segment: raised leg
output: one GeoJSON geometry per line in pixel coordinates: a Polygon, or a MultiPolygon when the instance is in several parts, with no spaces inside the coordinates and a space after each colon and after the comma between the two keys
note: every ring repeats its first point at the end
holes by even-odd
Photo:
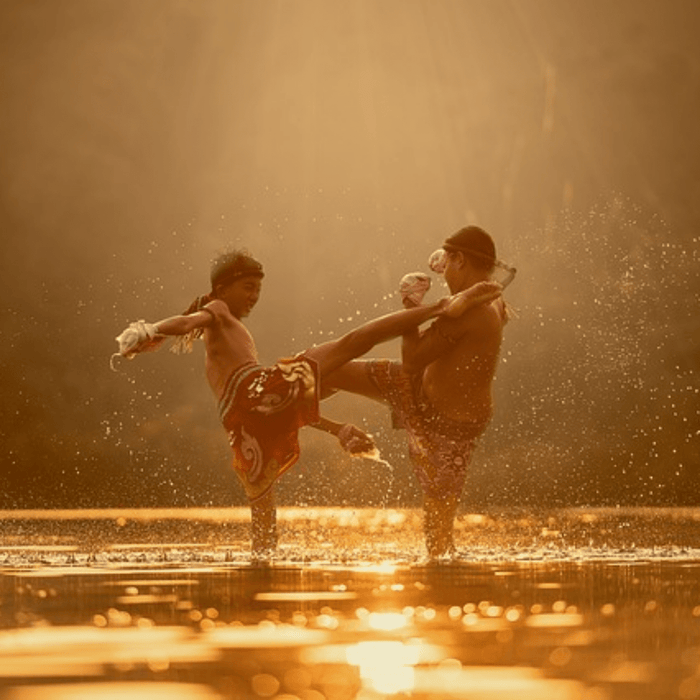
{"type": "Polygon", "coordinates": [[[488,303],[500,296],[502,289],[499,284],[487,281],[478,283],[468,289],[433,304],[401,310],[370,321],[349,332],[337,340],[332,340],[307,350],[305,354],[318,362],[321,375],[329,374],[351,360],[362,356],[376,345],[406,334],[423,323],[442,314],[452,317],[460,316],[469,309],[481,304],[488,303]]]}
{"type": "Polygon", "coordinates": [[[367,375],[367,360],[352,360],[329,374],[322,376],[322,394],[324,398],[333,391],[340,390],[364,396],[370,399],[378,401],[382,400],[381,394],[367,375]]]}
{"type": "Polygon", "coordinates": [[[446,304],[446,299],[431,305],[401,310],[370,321],[349,332],[337,340],[332,340],[307,350],[305,355],[317,361],[321,376],[329,374],[351,360],[363,355],[376,345],[400,336],[419,325],[439,315],[446,304]]]}

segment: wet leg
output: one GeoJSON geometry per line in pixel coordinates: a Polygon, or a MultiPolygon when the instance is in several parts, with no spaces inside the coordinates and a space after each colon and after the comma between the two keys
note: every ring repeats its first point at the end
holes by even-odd
{"type": "Polygon", "coordinates": [[[455,552],[454,541],[454,522],[459,500],[451,495],[439,499],[424,495],[424,532],[429,558],[434,559],[451,555],[455,552]]]}
{"type": "Polygon", "coordinates": [[[273,492],[271,488],[267,494],[255,501],[250,503],[251,513],[251,554],[254,559],[270,559],[277,546],[277,534],[276,511],[273,492]]]}
{"type": "Polygon", "coordinates": [[[478,283],[468,289],[433,304],[401,310],[370,321],[349,332],[340,338],[309,349],[305,354],[316,361],[321,375],[329,374],[348,362],[363,355],[376,345],[406,334],[425,322],[443,314],[452,317],[459,316],[472,307],[492,301],[500,296],[502,289],[499,284],[487,281],[478,283]]]}
{"type": "Polygon", "coordinates": [[[321,376],[327,375],[336,370],[346,363],[366,353],[376,345],[400,336],[421,324],[440,315],[442,308],[447,304],[445,299],[435,304],[402,310],[395,312],[368,322],[349,332],[337,340],[330,341],[309,349],[305,352],[306,356],[313,359],[318,363],[321,376]]]}
{"type": "Polygon", "coordinates": [[[339,390],[361,395],[373,400],[382,401],[381,393],[370,379],[367,370],[368,360],[354,360],[345,364],[338,369],[322,377],[322,394],[324,398],[332,392],[339,390]]]}

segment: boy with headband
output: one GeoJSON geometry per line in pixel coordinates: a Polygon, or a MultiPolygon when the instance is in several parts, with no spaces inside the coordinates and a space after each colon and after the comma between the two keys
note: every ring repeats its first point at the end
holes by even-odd
{"type": "Polygon", "coordinates": [[[233,454],[233,465],[249,499],[252,523],[252,550],[255,557],[266,557],[276,546],[276,515],[272,487],[279,477],[295,464],[299,456],[298,429],[305,425],[311,425],[336,435],[347,450],[353,453],[369,452],[374,448],[373,441],[358,428],[324,419],[319,415],[320,380],[349,361],[366,353],[375,345],[410,332],[429,319],[440,317],[456,319],[475,306],[488,304],[500,296],[501,285],[486,281],[434,304],[399,311],[368,322],[339,338],[311,348],[296,356],[281,360],[273,367],[260,367],[254,340],[242,321],[253,309],[259,297],[264,274],[261,264],[244,251],[233,251],[219,256],[213,263],[211,273],[211,292],[195,301],[185,313],[152,324],[141,321],[131,324],[118,338],[121,356],[128,357],[158,348],[168,336],[175,336],[175,350],[190,350],[194,338],[203,337],[206,352],[205,365],[207,380],[218,403],[221,421],[228,434],[233,454]]]}
{"type": "MultiPolygon", "coordinates": [[[[346,390],[388,404],[392,411],[394,426],[407,430],[410,457],[423,492],[424,528],[428,553],[432,559],[453,553],[453,524],[474,447],[491,420],[493,408],[492,385],[498,361],[503,329],[508,317],[506,305],[500,295],[495,295],[487,303],[473,305],[458,316],[442,315],[423,331],[414,325],[403,334],[402,361],[378,360],[356,360],[323,377],[323,391],[346,390]]],[[[447,238],[442,248],[431,255],[430,268],[443,275],[451,293],[457,295],[489,283],[496,268],[504,268],[508,274],[501,289],[513,279],[515,270],[497,260],[495,245],[489,234],[479,227],[469,225],[447,238]]],[[[423,273],[411,273],[402,280],[400,290],[405,308],[418,310],[431,279],[423,273]]]]}

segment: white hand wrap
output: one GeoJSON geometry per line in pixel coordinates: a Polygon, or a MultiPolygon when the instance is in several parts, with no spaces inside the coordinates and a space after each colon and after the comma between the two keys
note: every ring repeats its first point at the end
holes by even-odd
{"type": "Polygon", "coordinates": [[[119,345],[119,354],[124,357],[131,358],[140,351],[140,346],[144,345],[155,338],[158,333],[156,325],[140,320],[130,324],[116,339],[119,345]]]}
{"type": "Polygon", "coordinates": [[[431,286],[431,281],[428,275],[420,272],[413,272],[405,275],[401,280],[399,286],[399,291],[401,295],[402,301],[409,300],[418,305],[422,302],[423,298],[431,286]]]}
{"type": "Polygon", "coordinates": [[[447,259],[447,250],[441,248],[434,251],[431,255],[428,263],[431,270],[438,274],[442,274],[445,270],[447,259]]]}

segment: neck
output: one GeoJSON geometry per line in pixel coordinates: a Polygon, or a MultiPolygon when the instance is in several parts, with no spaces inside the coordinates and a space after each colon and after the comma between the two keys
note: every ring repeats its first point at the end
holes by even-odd
{"type": "Polygon", "coordinates": [[[487,273],[473,273],[465,276],[455,284],[455,288],[450,290],[453,295],[463,291],[480,282],[489,280],[491,276],[487,273]]]}

